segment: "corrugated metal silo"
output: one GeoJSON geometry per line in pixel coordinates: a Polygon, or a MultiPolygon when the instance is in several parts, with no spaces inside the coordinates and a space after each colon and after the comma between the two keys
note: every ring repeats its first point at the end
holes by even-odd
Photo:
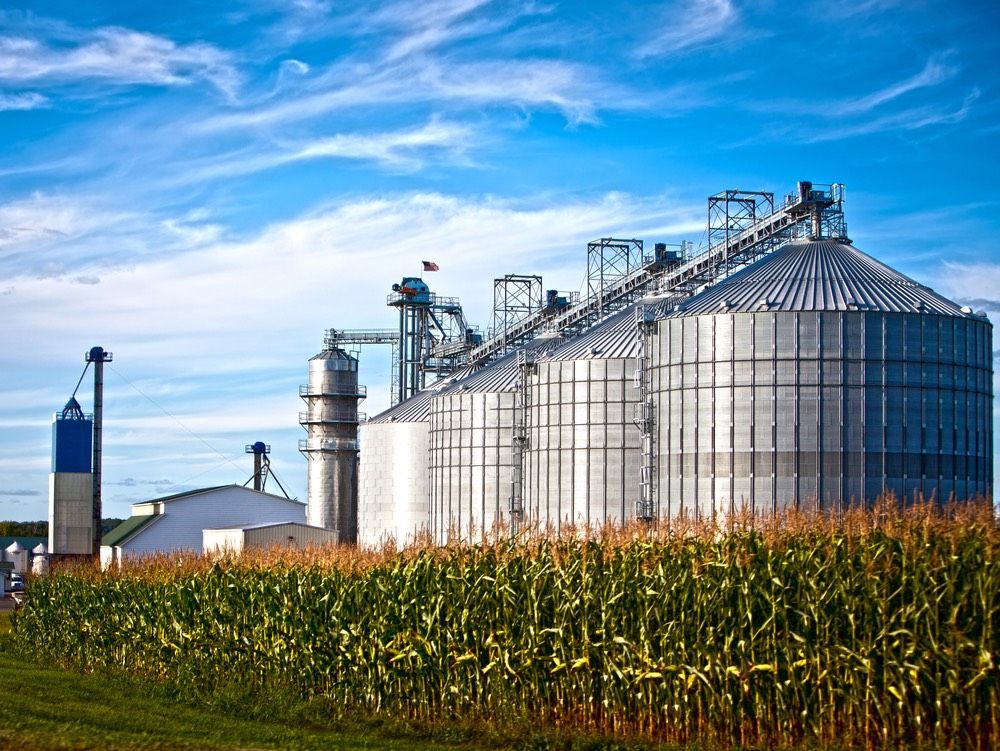
{"type": "Polygon", "coordinates": [[[497,524],[509,524],[513,474],[515,414],[520,377],[519,353],[528,353],[538,358],[563,340],[543,335],[531,341],[520,349],[464,377],[451,379],[448,385],[432,397],[430,408],[430,520],[435,540],[442,543],[455,536],[465,539],[474,539],[494,529],[497,524]]]}
{"type": "Polygon", "coordinates": [[[525,513],[529,520],[557,529],[564,523],[599,527],[607,523],[619,524],[634,517],[640,467],[640,434],[633,421],[640,395],[634,378],[640,346],[635,306],[631,306],[596,327],[564,344],[535,365],[527,396],[527,453],[525,465],[525,513]]]}
{"type": "Polygon", "coordinates": [[[434,390],[427,389],[369,420],[360,426],[359,501],[358,510],[359,530],[358,543],[365,546],[376,546],[391,537],[399,544],[407,544],[417,534],[429,528],[429,501],[428,468],[430,400],[434,390]]]}
{"type": "Polygon", "coordinates": [[[85,415],[76,399],[72,397],[62,411],[53,416],[52,471],[49,477],[49,526],[48,549],[55,556],[73,556],[90,555],[93,548],[93,490],[92,457],[94,424],[91,416],[85,415]]]}
{"type": "Polygon", "coordinates": [[[652,381],[656,402],[659,463],[658,516],[723,514],[746,503],[762,514],[795,504],[834,507],[891,492],[908,500],[917,492],[942,499],[990,492],[992,480],[992,326],[986,318],[962,308],[842,241],[796,241],[686,302],[659,322],[652,338],[652,381]]]}

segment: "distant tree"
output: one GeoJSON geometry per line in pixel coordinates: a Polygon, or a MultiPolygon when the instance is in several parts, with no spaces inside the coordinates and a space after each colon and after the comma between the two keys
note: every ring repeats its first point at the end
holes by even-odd
{"type": "Polygon", "coordinates": [[[0,521],[0,536],[7,537],[45,537],[48,533],[48,522],[44,521],[29,521],[25,522],[11,521],[0,521]]]}
{"type": "MultiPolygon", "coordinates": [[[[48,524],[47,520],[22,522],[6,520],[0,522],[0,537],[48,537],[48,524]]],[[[124,520],[120,518],[104,518],[101,523],[102,536],[120,524],[124,520]]]]}

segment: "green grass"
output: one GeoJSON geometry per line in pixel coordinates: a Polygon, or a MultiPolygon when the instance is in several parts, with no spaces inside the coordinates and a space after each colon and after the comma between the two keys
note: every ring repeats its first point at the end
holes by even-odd
{"type": "Polygon", "coordinates": [[[0,615],[0,748],[80,750],[158,749],[316,749],[350,751],[354,749],[391,749],[397,751],[425,751],[441,747],[441,741],[389,738],[375,731],[356,728],[332,729],[297,727],[291,723],[245,719],[172,701],[154,687],[144,689],[98,675],[86,675],[35,663],[14,653],[9,635],[9,614],[0,615]]]}

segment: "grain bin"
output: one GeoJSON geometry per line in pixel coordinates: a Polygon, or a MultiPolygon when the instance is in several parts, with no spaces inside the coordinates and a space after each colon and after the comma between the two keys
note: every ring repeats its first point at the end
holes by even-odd
{"type": "Polygon", "coordinates": [[[986,317],[961,307],[872,258],[845,241],[798,240],[687,301],[662,317],[651,336],[651,372],[658,427],[658,516],[713,516],[747,504],[757,513],[771,513],[791,505],[831,508],[892,493],[901,498],[965,498],[992,490],[992,326],[986,317]]]}

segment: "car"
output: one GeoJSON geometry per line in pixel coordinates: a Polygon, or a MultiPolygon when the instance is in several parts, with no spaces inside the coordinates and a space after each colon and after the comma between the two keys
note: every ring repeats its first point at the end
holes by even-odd
{"type": "Polygon", "coordinates": [[[11,577],[10,587],[10,591],[15,592],[20,592],[24,591],[24,586],[23,575],[15,573],[11,577]]]}

